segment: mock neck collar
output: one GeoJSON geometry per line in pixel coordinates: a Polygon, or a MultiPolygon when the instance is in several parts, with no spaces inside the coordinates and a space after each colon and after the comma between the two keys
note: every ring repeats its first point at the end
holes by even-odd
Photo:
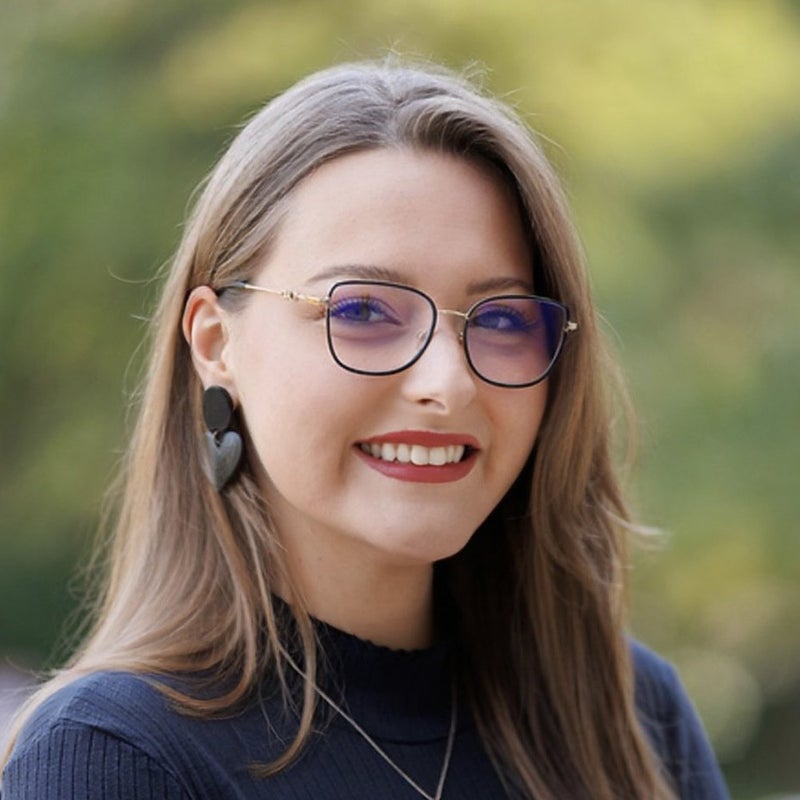
{"type": "MultiPolygon", "coordinates": [[[[319,620],[311,618],[318,643],[318,682],[321,688],[371,735],[384,741],[421,742],[445,738],[449,729],[454,678],[451,627],[442,619],[437,627],[440,632],[439,638],[432,646],[418,649],[393,649],[358,637],[319,620]]],[[[320,717],[334,726],[352,729],[349,723],[330,710],[326,702],[319,700],[320,717]]],[[[288,630],[294,625],[290,608],[280,600],[284,613],[288,614],[288,630]]]]}
{"type": "MultiPolygon", "coordinates": [[[[451,706],[451,648],[447,640],[442,640],[428,648],[409,650],[391,649],[359,638],[322,623],[316,623],[322,658],[320,683],[333,691],[333,699],[344,698],[346,711],[371,733],[388,739],[421,741],[446,736],[451,706]]],[[[334,724],[349,723],[334,718],[334,724]]]]}

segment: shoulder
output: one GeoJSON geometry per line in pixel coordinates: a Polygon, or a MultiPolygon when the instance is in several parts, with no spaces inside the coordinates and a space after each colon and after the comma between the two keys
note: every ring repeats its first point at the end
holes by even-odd
{"type": "Polygon", "coordinates": [[[251,765],[269,763],[283,753],[294,734],[294,717],[278,697],[262,697],[245,708],[218,715],[194,715],[178,708],[162,689],[166,686],[197,696],[216,689],[202,682],[119,672],[99,672],[74,680],[45,699],[26,722],[3,774],[2,800],[181,800],[220,796],[236,800],[259,796],[262,791],[251,765]]]}
{"type": "Polygon", "coordinates": [[[681,702],[683,691],[677,672],[671,663],[638,641],[631,641],[631,651],[634,668],[637,705],[641,713],[654,714],[663,719],[675,713],[681,702]]]}
{"type": "Polygon", "coordinates": [[[120,672],[101,672],[78,678],[58,690],[40,704],[25,723],[3,774],[3,798],[94,798],[161,797],[178,800],[188,797],[168,746],[172,713],[167,699],[147,677],[120,672]]]}
{"type": "Polygon", "coordinates": [[[728,797],[724,782],[711,747],[699,717],[674,667],[667,661],[643,645],[635,641],[630,644],[635,674],[635,692],[637,711],[653,748],[672,778],[682,800],[715,800],[728,797]]]}
{"type": "Polygon", "coordinates": [[[155,682],[147,677],[124,672],[97,672],[78,678],[58,690],[39,705],[26,723],[21,735],[19,746],[47,735],[53,728],[82,726],[104,731],[135,745],[144,744],[149,729],[157,729],[170,712],[167,699],[156,687],[155,682]]]}

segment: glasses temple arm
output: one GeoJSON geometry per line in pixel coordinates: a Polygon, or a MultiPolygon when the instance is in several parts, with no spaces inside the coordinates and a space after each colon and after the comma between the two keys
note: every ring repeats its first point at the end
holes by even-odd
{"type": "Polygon", "coordinates": [[[328,299],[304,294],[291,290],[282,290],[259,286],[243,281],[236,281],[221,289],[220,292],[230,288],[235,289],[242,289],[270,294],[293,301],[303,301],[318,306],[327,307],[328,303],[328,299]]]}

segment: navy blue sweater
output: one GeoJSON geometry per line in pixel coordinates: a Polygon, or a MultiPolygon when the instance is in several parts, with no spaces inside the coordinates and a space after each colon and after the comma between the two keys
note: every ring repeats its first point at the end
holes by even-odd
{"type": "MultiPolygon", "coordinates": [[[[321,721],[297,763],[267,780],[252,775],[251,764],[271,762],[291,739],[297,721],[274,694],[223,720],[199,720],[174,711],[165,697],[146,678],[116,671],[80,678],[44,703],[27,724],[3,775],[2,800],[192,800],[211,798],[287,800],[419,800],[419,795],[396,774],[344,720],[332,713],[321,721]]],[[[352,716],[374,737],[396,763],[432,794],[438,781],[450,720],[450,684],[446,645],[418,651],[392,651],[325,626],[324,644],[337,680],[329,688],[343,697],[352,716]],[[344,696],[335,684],[347,686],[344,696]]],[[[702,727],[672,667],[649,651],[634,644],[638,708],[651,740],[683,800],[722,800],[728,796],[702,727]]],[[[506,792],[484,750],[470,714],[462,702],[452,760],[444,791],[444,800],[507,798],[506,792]]]]}

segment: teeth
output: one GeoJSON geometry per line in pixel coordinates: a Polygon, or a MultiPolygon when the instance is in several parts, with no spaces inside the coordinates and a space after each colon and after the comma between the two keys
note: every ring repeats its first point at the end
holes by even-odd
{"type": "Polygon", "coordinates": [[[447,463],[447,457],[448,455],[446,447],[438,447],[434,448],[431,448],[429,455],[429,463],[433,465],[442,465],[447,463]]]}
{"type": "Polygon", "coordinates": [[[463,457],[465,450],[465,445],[452,445],[430,448],[415,444],[414,445],[403,443],[398,444],[373,442],[359,444],[361,450],[375,458],[390,462],[409,463],[420,466],[439,466],[460,461],[463,457]]]}
{"type": "Polygon", "coordinates": [[[423,466],[429,464],[429,450],[419,445],[413,445],[411,448],[411,461],[416,465],[423,466]]]}

